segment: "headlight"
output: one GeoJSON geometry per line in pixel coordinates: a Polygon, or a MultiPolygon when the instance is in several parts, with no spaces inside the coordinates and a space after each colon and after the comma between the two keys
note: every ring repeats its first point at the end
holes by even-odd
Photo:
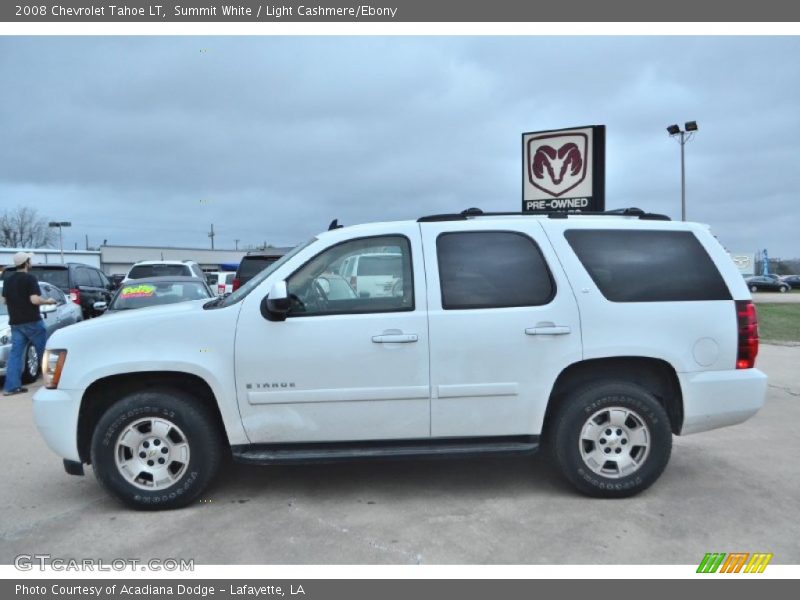
{"type": "Polygon", "coordinates": [[[0,329],[0,345],[6,345],[11,343],[11,331],[10,327],[4,329],[0,329]]]}
{"type": "Polygon", "coordinates": [[[67,351],[58,349],[47,349],[44,354],[44,358],[42,365],[44,384],[46,388],[51,389],[57,388],[62,370],[67,356],[67,351]]]}

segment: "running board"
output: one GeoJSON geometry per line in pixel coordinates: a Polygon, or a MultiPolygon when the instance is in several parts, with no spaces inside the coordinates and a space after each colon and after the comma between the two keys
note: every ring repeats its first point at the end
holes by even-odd
{"type": "Polygon", "coordinates": [[[515,436],[509,437],[406,440],[398,440],[375,442],[309,443],[237,445],[231,448],[234,460],[241,463],[262,465],[271,464],[295,464],[348,461],[354,460],[422,458],[453,458],[492,455],[509,455],[532,454],[537,451],[539,444],[539,436],[515,436]]]}

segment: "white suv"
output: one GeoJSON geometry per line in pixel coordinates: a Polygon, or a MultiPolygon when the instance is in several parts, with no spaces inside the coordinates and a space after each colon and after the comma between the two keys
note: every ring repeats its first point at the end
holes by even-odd
{"type": "Polygon", "coordinates": [[[205,280],[205,276],[199,264],[194,261],[188,260],[160,260],[158,261],[139,261],[133,265],[124,278],[123,283],[133,280],[162,276],[182,276],[197,277],[205,280]]]}
{"type": "Polygon", "coordinates": [[[135,508],[167,508],[190,504],[210,484],[224,453],[246,463],[266,464],[405,456],[533,453],[541,444],[551,449],[560,471],[580,492],[603,497],[626,497],[649,487],[667,466],[673,437],[741,423],[763,405],[768,380],[755,366],[758,343],[756,316],[748,290],[732,260],[704,225],[669,221],[633,208],[616,215],[485,215],[473,208],[465,213],[333,229],[294,249],[231,295],[210,301],[189,302],[95,320],[56,332],[46,344],[45,385],[34,397],[35,420],[48,445],[63,458],[67,472],[81,475],[86,462],[109,492],[135,508]],[[399,255],[397,294],[376,297],[351,293],[338,270],[349,257],[378,254],[399,255]],[[116,340],[114,352],[97,352],[110,339],[116,340]]]}
{"type": "Polygon", "coordinates": [[[344,258],[338,270],[340,275],[346,279],[357,295],[364,297],[382,297],[396,295],[399,291],[402,278],[402,270],[403,258],[401,253],[358,253],[344,258]]]}

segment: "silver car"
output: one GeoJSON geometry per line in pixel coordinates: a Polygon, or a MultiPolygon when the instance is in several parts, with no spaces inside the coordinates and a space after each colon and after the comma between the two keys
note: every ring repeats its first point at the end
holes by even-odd
{"type": "MultiPolygon", "coordinates": [[[[83,320],[82,313],[80,306],[68,300],[64,293],[58,288],[45,282],[39,282],[42,297],[56,299],[57,305],[41,305],[40,309],[47,331],[48,337],[56,330],[83,320]]],[[[4,302],[0,302],[0,376],[4,376],[11,348],[11,332],[7,307],[4,302]]],[[[39,359],[35,347],[29,344],[25,351],[25,358],[22,377],[23,383],[29,383],[35,380],[39,371],[39,359]]],[[[2,289],[2,282],[0,282],[0,289],[2,289]]]]}

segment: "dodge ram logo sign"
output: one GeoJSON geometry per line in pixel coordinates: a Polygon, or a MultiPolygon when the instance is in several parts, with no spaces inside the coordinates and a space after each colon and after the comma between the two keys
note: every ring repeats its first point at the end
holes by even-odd
{"type": "Polygon", "coordinates": [[[529,182],[535,187],[554,197],[560,197],[580,184],[586,178],[588,138],[587,134],[578,133],[567,135],[547,135],[529,138],[528,142],[529,170],[528,174],[529,182]],[[561,146],[555,147],[550,143],[554,141],[561,146]]]}
{"type": "Polygon", "coordinates": [[[523,134],[523,212],[576,211],[604,211],[604,125],[574,129],[523,134]]]}

